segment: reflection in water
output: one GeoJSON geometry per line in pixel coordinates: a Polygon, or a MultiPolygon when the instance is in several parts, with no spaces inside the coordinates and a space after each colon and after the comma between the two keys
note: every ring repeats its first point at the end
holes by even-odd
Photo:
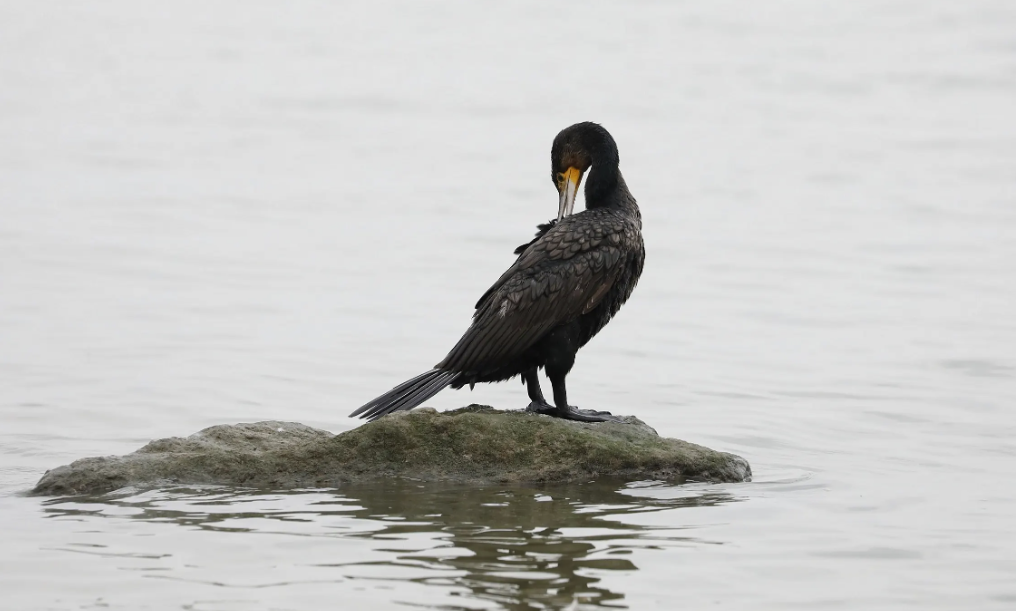
{"type": "MultiPolygon", "coordinates": [[[[383,553],[383,560],[337,557],[337,562],[324,565],[342,570],[346,579],[405,580],[437,587],[507,609],[553,609],[575,604],[624,608],[623,594],[599,586],[598,570],[633,571],[639,569],[629,558],[634,549],[654,549],[666,545],[709,542],[676,534],[680,528],[640,526],[625,517],[641,513],[725,503],[740,499],[714,487],[691,488],[652,483],[626,484],[622,482],[600,481],[571,485],[474,488],[405,482],[343,488],[335,491],[312,490],[270,493],[217,488],[179,488],[138,493],[56,499],[46,502],[47,517],[82,520],[111,518],[175,524],[220,532],[265,533],[371,540],[374,551],[383,553]],[[405,568],[416,570],[407,578],[405,568]]],[[[462,605],[444,605],[445,609],[477,609],[466,599],[462,605]]]]}

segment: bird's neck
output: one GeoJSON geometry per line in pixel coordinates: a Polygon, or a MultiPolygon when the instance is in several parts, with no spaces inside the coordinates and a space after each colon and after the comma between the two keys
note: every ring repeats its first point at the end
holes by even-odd
{"type": "Polygon", "coordinates": [[[617,165],[598,166],[595,161],[591,168],[586,184],[585,191],[586,209],[627,206],[630,202],[634,204],[634,199],[629,191],[620,171],[617,165]]]}

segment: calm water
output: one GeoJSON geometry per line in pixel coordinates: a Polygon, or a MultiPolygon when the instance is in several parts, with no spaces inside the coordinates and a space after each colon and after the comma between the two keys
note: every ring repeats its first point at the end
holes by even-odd
{"type": "MultiPolygon", "coordinates": [[[[1015,6],[1005,2],[802,2],[758,3],[518,4],[168,3],[8,3],[0,12],[0,460],[0,606],[6,609],[150,609],[233,610],[351,608],[536,609],[1013,609],[1015,602],[1015,6]],[[626,179],[643,207],[648,261],[640,287],[616,320],[581,353],[569,385],[575,404],[639,415],[662,433],[744,455],[752,464],[756,480],[739,485],[600,482],[566,486],[467,489],[406,484],[283,493],[226,489],[127,490],[99,498],[41,499],[21,496],[47,469],[83,456],[128,453],[152,438],[186,434],[219,423],[285,418],[338,432],[354,427],[349,410],[438,361],[465,329],[475,300],[513,259],[511,251],[557,210],[547,155],[556,131],[579,120],[599,120],[617,137],[626,179]]],[[[440,394],[429,404],[445,409],[475,402],[519,408],[527,399],[515,383],[440,394]]]]}

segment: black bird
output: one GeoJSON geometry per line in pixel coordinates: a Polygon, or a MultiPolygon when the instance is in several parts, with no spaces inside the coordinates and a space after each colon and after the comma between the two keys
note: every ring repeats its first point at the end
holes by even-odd
{"type": "Polygon", "coordinates": [[[574,363],[576,352],[607,324],[631,294],[641,274],[644,261],[641,213],[619,170],[618,149],[612,136],[599,124],[584,122],[563,129],[554,140],[551,153],[552,177],[560,195],[557,221],[541,226],[536,238],[517,249],[518,259],[478,301],[471,326],[447,356],[432,369],[405,382],[354,411],[351,415],[373,420],[395,411],[413,409],[448,386],[459,388],[481,382],[503,381],[521,375],[531,401],[527,410],[567,419],[589,422],[614,420],[610,413],[578,409],[567,404],[565,380],[574,363]],[[577,190],[586,171],[590,170],[585,189],[586,211],[572,215],[577,190]],[[548,404],[540,389],[537,371],[543,367],[552,384],[554,405],[548,404]]]}

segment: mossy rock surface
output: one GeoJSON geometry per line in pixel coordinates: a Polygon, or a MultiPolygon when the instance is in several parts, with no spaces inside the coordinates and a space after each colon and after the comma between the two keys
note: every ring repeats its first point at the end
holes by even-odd
{"type": "Polygon", "coordinates": [[[471,483],[579,481],[605,476],[639,479],[692,480],[738,482],[751,478],[750,466],[743,458],[676,439],[663,438],[639,419],[625,416],[625,423],[579,423],[517,411],[502,411],[475,405],[445,413],[426,408],[395,414],[338,435],[300,424],[274,421],[210,427],[188,437],[156,440],[127,456],[88,458],[46,472],[33,491],[37,495],[99,494],[128,486],[141,487],[187,484],[212,484],[272,488],[323,487],[390,478],[471,483]]]}

